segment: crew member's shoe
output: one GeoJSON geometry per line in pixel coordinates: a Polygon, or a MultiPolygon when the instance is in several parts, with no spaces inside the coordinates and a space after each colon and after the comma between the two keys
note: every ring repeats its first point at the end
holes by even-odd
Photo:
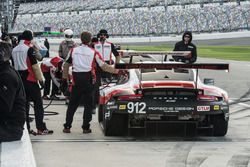
{"type": "Polygon", "coordinates": [[[51,97],[50,95],[50,99],[57,100],[61,99],[55,95],[52,95],[51,97]]]}
{"type": "Polygon", "coordinates": [[[83,133],[85,134],[90,133],[93,131],[90,129],[83,129],[83,133]]]}
{"type": "Polygon", "coordinates": [[[35,136],[37,135],[37,133],[31,129],[27,131],[30,133],[28,134],[31,134],[35,136]]]}
{"type": "Polygon", "coordinates": [[[45,95],[41,98],[44,100],[50,100],[50,98],[46,95],[45,95]]]}
{"type": "Polygon", "coordinates": [[[44,130],[37,130],[37,135],[46,135],[53,134],[53,130],[50,130],[46,129],[44,130]]]}
{"type": "Polygon", "coordinates": [[[63,133],[71,133],[70,128],[64,128],[63,131],[63,133]]]}

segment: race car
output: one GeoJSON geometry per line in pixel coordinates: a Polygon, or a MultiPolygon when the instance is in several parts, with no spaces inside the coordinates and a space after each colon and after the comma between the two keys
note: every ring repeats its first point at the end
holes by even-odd
{"type": "Polygon", "coordinates": [[[98,120],[106,136],[132,135],[137,131],[145,135],[150,134],[158,135],[158,132],[164,132],[172,129],[170,124],[182,125],[184,133],[187,133],[189,128],[197,130],[204,129],[211,129],[211,135],[216,136],[222,136],[226,135],[228,129],[229,113],[228,95],[226,91],[211,84],[214,80],[210,79],[206,79],[204,84],[200,79],[198,73],[199,69],[218,70],[229,71],[229,64],[204,63],[186,64],[179,62],[170,61],[166,59],[168,53],[160,52],[156,52],[160,56],[162,60],[158,59],[150,53],[144,52],[131,52],[125,56],[125,52],[122,57],[127,57],[129,60],[116,64],[116,68],[126,70],[123,74],[118,76],[116,80],[100,88],[100,104],[98,112],[98,120]],[[132,59],[137,59],[134,63],[132,59]]]}

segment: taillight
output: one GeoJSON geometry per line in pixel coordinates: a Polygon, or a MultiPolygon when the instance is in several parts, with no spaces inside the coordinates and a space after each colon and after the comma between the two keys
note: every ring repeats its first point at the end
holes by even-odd
{"type": "Polygon", "coordinates": [[[197,100],[204,101],[218,101],[218,97],[214,96],[206,95],[198,95],[197,98],[197,100]]]}
{"type": "Polygon", "coordinates": [[[123,101],[133,100],[140,99],[142,98],[142,94],[136,94],[132,95],[126,95],[120,96],[119,95],[118,100],[123,101]]]}

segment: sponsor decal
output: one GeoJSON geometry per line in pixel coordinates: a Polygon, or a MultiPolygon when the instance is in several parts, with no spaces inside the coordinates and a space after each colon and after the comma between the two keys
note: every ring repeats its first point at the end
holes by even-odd
{"type": "Polygon", "coordinates": [[[109,118],[111,116],[110,111],[107,111],[105,114],[105,119],[109,118]]]}
{"type": "Polygon", "coordinates": [[[119,105],[119,110],[125,110],[126,109],[126,105],[119,105]]]}
{"type": "Polygon", "coordinates": [[[173,112],[186,111],[194,111],[194,107],[148,107],[148,110],[154,111],[158,110],[157,111],[169,112],[173,112]]]}
{"type": "Polygon", "coordinates": [[[197,106],[197,111],[210,111],[210,106],[197,106]]]}
{"type": "Polygon", "coordinates": [[[107,106],[107,109],[118,109],[118,106],[116,105],[112,106],[107,106]]]}
{"type": "Polygon", "coordinates": [[[213,109],[214,107],[214,110],[219,110],[220,108],[220,106],[218,105],[214,105],[213,109]]]}
{"type": "Polygon", "coordinates": [[[193,46],[189,45],[188,48],[195,48],[193,46]]]}
{"type": "Polygon", "coordinates": [[[113,101],[109,102],[108,101],[107,105],[114,105],[116,103],[113,101]]]}

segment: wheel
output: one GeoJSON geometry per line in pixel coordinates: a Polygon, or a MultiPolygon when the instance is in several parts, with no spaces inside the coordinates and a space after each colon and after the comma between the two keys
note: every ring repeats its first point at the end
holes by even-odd
{"type": "Polygon", "coordinates": [[[225,136],[227,134],[228,128],[228,120],[227,122],[224,118],[224,114],[220,115],[215,115],[211,116],[211,123],[213,126],[213,133],[214,131],[213,135],[216,136],[225,136]]]}
{"type": "Polygon", "coordinates": [[[98,110],[98,121],[99,123],[103,121],[103,111],[104,113],[103,109],[103,105],[99,105],[98,110]]]}
{"type": "Polygon", "coordinates": [[[128,127],[128,116],[124,114],[118,114],[114,113],[116,114],[112,114],[111,119],[109,120],[104,119],[103,124],[104,122],[104,132],[105,136],[118,136],[127,135],[128,127]]]}

